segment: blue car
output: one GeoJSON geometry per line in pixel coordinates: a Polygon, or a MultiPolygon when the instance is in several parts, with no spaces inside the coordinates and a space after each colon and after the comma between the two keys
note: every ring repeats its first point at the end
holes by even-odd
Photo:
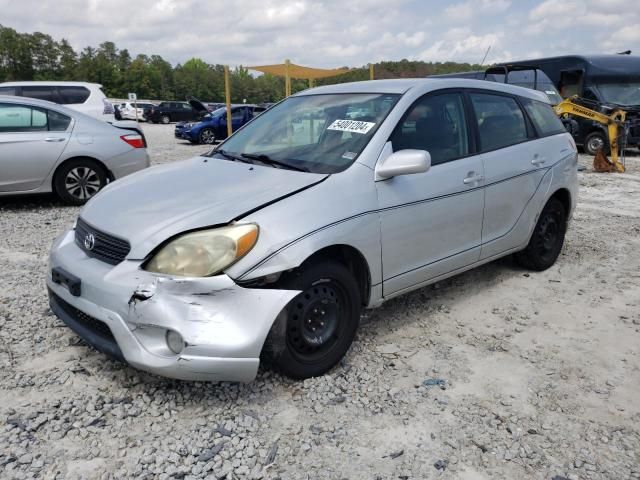
{"type": "MultiPolygon", "coordinates": [[[[174,133],[176,138],[184,139],[196,144],[213,144],[227,137],[227,120],[226,107],[221,107],[206,115],[198,122],[180,123],[176,125],[174,133]]],[[[254,105],[243,104],[231,106],[232,126],[233,131],[238,129],[258,115],[263,112],[267,108],[254,105]]]]}

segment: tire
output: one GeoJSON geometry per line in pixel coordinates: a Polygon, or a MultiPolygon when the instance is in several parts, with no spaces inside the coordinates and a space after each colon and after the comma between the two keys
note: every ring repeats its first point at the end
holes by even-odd
{"type": "Polygon", "coordinates": [[[102,189],[107,183],[107,175],[105,169],[97,162],[91,159],[75,159],[66,162],[59,168],[54,177],[53,185],[55,194],[64,202],[71,205],[82,205],[102,189]]]}
{"type": "Polygon", "coordinates": [[[287,376],[296,379],[304,379],[324,374],[339,362],[347,352],[355,336],[359,322],[361,306],[360,290],[352,273],[344,265],[331,261],[307,265],[281,282],[281,288],[303,290],[300,294],[290,301],[277,318],[269,333],[261,355],[263,360],[287,376]]]}
{"type": "Polygon", "coordinates": [[[211,145],[215,143],[216,139],[215,132],[210,128],[204,128],[200,133],[198,138],[200,142],[198,143],[211,145]]]}
{"type": "Polygon", "coordinates": [[[585,139],[584,144],[584,148],[585,152],[591,155],[595,155],[598,149],[602,148],[605,155],[609,154],[609,147],[608,142],[605,135],[603,131],[596,131],[589,134],[585,139]]]}
{"type": "Polygon", "coordinates": [[[160,122],[163,124],[169,124],[171,120],[169,116],[167,115],[162,115],[160,118],[160,122]]]}
{"type": "Polygon", "coordinates": [[[546,204],[539,217],[528,245],[524,250],[515,254],[516,261],[522,266],[531,270],[540,271],[546,270],[554,264],[562,249],[566,231],[567,213],[563,205],[559,200],[552,198],[546,204]]]}

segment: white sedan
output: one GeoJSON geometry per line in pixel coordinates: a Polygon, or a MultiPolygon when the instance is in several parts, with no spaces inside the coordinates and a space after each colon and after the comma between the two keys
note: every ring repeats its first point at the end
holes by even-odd
{"type": "Polygon", "coordinates": [[[144,114],[144,109],[149,108],[155,107],[156,105],[151,103],[143,102],[139,102],[135,103],[131,102],[123,102],[119,107],[120,112],[123,119],[130,120],[134,120],[145,121],[147,120],[144,114]]]}

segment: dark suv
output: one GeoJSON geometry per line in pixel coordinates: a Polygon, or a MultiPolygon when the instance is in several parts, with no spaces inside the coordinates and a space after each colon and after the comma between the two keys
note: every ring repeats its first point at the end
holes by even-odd
{"type": "Polygon", "coordinates": [[[207,110],[201,111],[196,109],[186,102],[161,102],[158,106],[145,109],[144,112],[145,117],[150,121],[154,123],[159,123],[168,124],[171,122],[198,120],[202,115],[207,113],[207,110]]]}

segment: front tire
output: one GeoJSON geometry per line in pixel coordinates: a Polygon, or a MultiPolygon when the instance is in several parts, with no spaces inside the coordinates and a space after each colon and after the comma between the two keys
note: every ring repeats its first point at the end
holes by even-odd
{"type": "Polygon", "coordinates": [[[215,132],[210,128],[204,128],[200,133],[198,138],[200,143],[205,144],[211,145],[215,143],[216,139],[215,132]]]}
{"type": "Polygon", "coordinates": [[[302,292],[289,302],[275,321],[265,343],[262,354],[263,359],[287,376],[296,379],[304,379],[324,374],[339,362],[347,352],[354,338],[359,322],[361,306],[361,300],[358,285],[352,273],[343,265],[332,261],[310,264],[282,281],[282,288],[301,290],[302,292]]]}
{"type": "Polygon", "coordinates": [[[552,198],[547,203],[541,213],[528,245],[524,250],[515,254],[516,261],[522,266],[526,268],[538,271],[546,270],[554,264],[561,251],[563,246],[567,223],[567,213],[563,205],[559,200],[552,198]]]}
{"type": "Polygon", "coordinates": [[[107,175],[104,169],[98,162],[88,158],[71,160],[63,164],[56,173],[54,179],[54,191],[63,202],[72,205],[82,205],[100,191],[107,183],[107,175]]]}
{"type": "Polygon", "coordinates": [[[162,115],[160,119],[161,123],[164,124],[169,124],[171,120],[169,116],[167,115],[162,115]]]}

